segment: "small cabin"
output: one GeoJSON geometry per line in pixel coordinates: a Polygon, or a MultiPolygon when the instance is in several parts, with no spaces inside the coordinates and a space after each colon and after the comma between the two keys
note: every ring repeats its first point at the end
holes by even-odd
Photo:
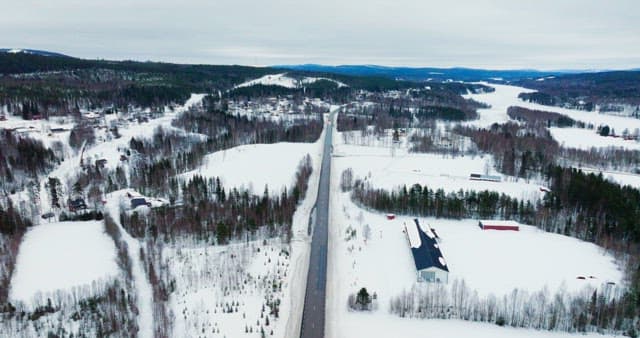
{"type": "Polygon", "coordinates": [[[490,230],[515,231],[519,231],[519,224],[513,221],[497,220],[479,220],[479,227],[483,230],[490,230]]]}

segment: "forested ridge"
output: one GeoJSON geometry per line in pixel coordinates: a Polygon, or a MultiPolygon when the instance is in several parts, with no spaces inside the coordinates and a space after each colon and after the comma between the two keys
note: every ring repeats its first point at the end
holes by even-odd
{"type": "Polygon", "coordinates": [[[640,104],[640,71],[611,71],[577,74],[568,74],[551,78],[546,78],[542,81],[530,80],[520,80],[515,84],[538,90],[537,92],[520,94],[519,97],[524,100],[550,106],[565,106],[592,111],[598,106],[604,111],[615,109],[615,104],[625,104],[636,105],[640,104]]]}

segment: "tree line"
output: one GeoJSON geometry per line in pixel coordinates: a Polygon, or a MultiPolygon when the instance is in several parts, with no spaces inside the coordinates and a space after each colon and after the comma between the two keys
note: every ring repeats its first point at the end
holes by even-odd
{"type": "Polygon", "coordinates": [[[566,115],[548,111],[534,110],[516,106],[512,106],[507,109],[507,113],[510,118],[519,121],[524,122],[530,125],[536,126],[557,127],[561,128],[572,127],[593,129],[593,125],[587,126],[584,122],[575,120],[566,115]]]}
{"type": "MultiPolygon", "coordinates": [[[[640,165],[640,151],[613,147],[601,149],[595,148],[588,150],[561,147],[544,126],[523,126],[510,122],[505,124],[494,124],[488,129],[458,126],[452,131],[456,134],[468,137],[473,141],[478,150],[491,154],[494,159],[496,168],[503,174],[525,178],[539,177],[549,165],[563,164],[568,166],[575,165],[587,165],[605,169],[616,169],[631,170],[640,165]]],[[[593,137],[600,137],[594,133],[593,137]]]]}
{"type": "Polygon", "coordinates": [[[503,326],[551,331],[561,331],[575,333],[597,332],[603,334],[616,334],[623,333],[632,337],[636,337],[636,330],[632,319],[634,314],[628,307],[621,306],[615,301],[619,294],[619,288],[608,286],[598,289],[588,289],[576,294],[571,294],[562,289],[552,294],[546,289],[534,292],[516,289],[500,297],[494,295],[480,296],[466,285],[465,280],[454,280],[450,288],[443,285],[434,284],[419,288],[415,287],[392,298],[390,302],[390,311],[401,317],[418,318],[457,319],[490,323],[503,326]]]}

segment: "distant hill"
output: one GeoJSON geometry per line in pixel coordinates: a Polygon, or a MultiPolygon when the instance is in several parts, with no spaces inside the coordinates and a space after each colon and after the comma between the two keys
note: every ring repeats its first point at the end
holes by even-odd
{"type": "MultiPolygon", "coordinates": [[[[521,98],[525,100],[551,106],[569,107],[591,111],[600,106],[601,110],[609,110],[621,113],[624,108],[619,106],[624,104],[638,106],[640,105],[640,71],[604,71],[578,74],[568,74],[561,76],[535,80],[526,79],[514,83],[518,85],[537,90],[537,92],[520,94],[521,98]]],[[[639,116],[640,112],[634,111],[635,117],[639,116]]]]}
{"type": "Polygon", "coordinates": [[[68,57],[69,56],[59,53],[41,50],[27,49],[4,48],[0,48],[0,53],[5,53],[18,54],[20,53],[37,55],[42,56],[68,57]]]}
{"type": "Polygon", "coordinates": [[[361,76],[379,76],[388,78],[412,81],[444,81],[448,80],[463,81],[479,81],[483,80],[492,81],[511,81],[529,78],[537,78],[564,74],[572,72],[557,71],[517,70],[494,70],[463,68],[422,68],[400,67],[391,67],[371,65],[352,65],[330,66],[311,64],[304,64],[302,65],[289,65],[275,66],[279,68],[339,74],[361,76]]]}

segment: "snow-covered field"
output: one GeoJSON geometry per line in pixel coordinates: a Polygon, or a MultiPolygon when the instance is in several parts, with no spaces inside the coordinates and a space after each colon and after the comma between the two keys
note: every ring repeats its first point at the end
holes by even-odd
{"type": "MultiPolygon", "coordinates": [[[[443,189],[447,192],[455,192],[461,190],[473,190],[480,191],[487,190],[500,192],[519,199],[528,200],[536,200],[544,195],[540,190],[540,185],[520,179],[499,174],[493,167],[493,158],[488,155],[473,157],[468,156],[460,157],[455,157],[432,154],[407,153],[406,150],[399,149],[395,156],[391,156],[390,149],[383,147],[372,147],[348,145],[334,145],[335,149],[333,161],[340,168],[352,168],[356,178],[366,178],[376,188],[393,189],[404,184],[409,186],[417,183],[428,186],[432,189],[443,189]],[[502,182],[475,181],[468,180],[471,173],[484,174],[487,169],[488,174],[502,176],[502,182]]],[[[341,175],[339,170],[335,175],[341,175]]],[[[335,139],[340,140],[340,136],[335,139]]]]}
{"type": "Polygon", "coordinates": [[[559,128],[553,127],[549,129],[553,138],[561,145],[567,148],[574,148],[588,150],[593,147],[600,148],[612,147],[623,148],[631,150],[640,150],[640,142],[632,140],[625,140],[620,137],[604,137],[597,134],[595,130],[575,128],[559,128]]]}
{"type": "Polygon", "coordinates": [[[97,286],[91,284],[102,281],[106,281],[117,276],[118,272],[118,267],[115,260],[116,250],[113,242],[104,231],[103,222],[98,221],[80,222],[47,223],[34,227],[27,232],[20,247],[15,271],[11,282],[10,297],[11,301],[19,301],[29,305],[36,306],[45,302],[47,296],[60,291],[69,293],[83,290],[90,296],[93,291],[98,291],[97,286]]]}
{"type": "Polygon", "coordinates": [[[340,328],[338,334],[330,334],[326,337],[415,337],[432,336],[440,338],[539,338],[602,337],[609,337],[599,334],[571,334],[559,332],[541,331],[526,329],[519,329],[508,327],[500,327],[494,324],[479,323],[456,320],[421,320],[401,318],[380,313],[348,313],[349,320],[340,323],[340,328]]]}
{"type": "Polygon", "coordinates": [[[470,125],[481,127],[488,127],[495,123],[504,123],[509,121],[510,119],[506,112],[509,106],[523,106],[524,102],[518,99],[518,94],[532,92],[535,90],[506,85],[490,84],[482,82],[482,84],[495,88],[495,92],[462,95],[466,98],[470,98],[490,105],[490,108],[478,109],[479,119],[468,123],[470,125]]]}
{"type": "Polygon", "coordinates": [[[267,185],[271,194],[279,194],[283,188],[291,186],[298,165],[305,155],[313,153],[317,143],[278,143],[274,144],[260,144],[246,145],[216,152],[206,156],[204,165],[200,168],[180,176],[187,179],[195,175],[200,175],[204,177],[220,177],[222,183],[226,188],[243,187],[251,190],[256,194],[261,194],[267,185]]]}
{"type": "MultiPolygon", "coordinates": [[[[480,229],[477,220],[465,220],[461,221],[429,218],[422,220],[432,226],[442,239],[440,246],[450,269],[449,279],[464,279],[469,287],[476,290],[481,294],[496,294],[507,293],[516,288],[533,291],[546,287],[553,293],[562,287],[569,291],[579,291],[586,285],[598,288],[602,283],[613,282],[619,284],[623,277],[613,257],[596,245],[570,237],[546,232],[531,226],[520,225],[520,231],[497,231],[480,229]],[[576,278],[582,275],[586,280],[576,278]]],[[[412,221],[401,217],[399,222],[412,221]]]]}
{"type": "Polygon", "coordinates": [[[607,125],[615,130],[617,134],[621,134],[626,128],[632,133],[636,128],[640,128],[640,119],[637,119],[594,112],[541,105],[524,101],[518,98],[518,94],[535,91],[530,89],[515,86],[483,83],[481,83],[495,88],[495,91],[490,93],[473,94],[463,95],[467,98],[471,98],[478,101],[490,104],[490,108],[477,110],[480,116],[478,120],[472,121],[468,124],[480,127],[487,127],[494,123],[503,123],[508,121],[507,108],[511,106],[518,106],[530,109],[554,112],[566,115],[575,120],[593,124],[594,126],[607,125]]]}

